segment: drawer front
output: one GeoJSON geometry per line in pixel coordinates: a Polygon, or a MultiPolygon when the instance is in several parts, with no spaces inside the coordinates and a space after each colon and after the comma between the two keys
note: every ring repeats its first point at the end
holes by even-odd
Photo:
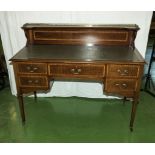
{"type": "Polygon", "coordinates": [[[135,77],[135,78],[139,76],[139,74],[140,66],[136,65],[116,65],[111,64],[107,66],[107,76],[110,77],[135,77]]]}
{"type": "Polygon", "coordinates": [[[133,79],[107,79],[106,82],[105,86],[105,90],[108,92],[113,92],[128,91],[135,91],[137,87],[137,80],[133,79]]]}
{"type": "Polygon", "coordinates": [[[94,77],[104,77],[105,73],[105,65],[100,65],[84,64],[62,64],[64,65],[60,64],[50,64],[49,67],[49,75],[54,76],[72,76],[72,77],[76,76],[85,77],[83,76],[89,77],[87,76],[94,77]]]}
{"type": "Polygon", "coordinates": [[[17,69],[18,67],[18,73],[26,74],[30,74],[28,73],[33,74],[47,74],[47,64],[41,63],[20,63],[16,64],[18,65],[17,69]]]}
{"type": "Polygon", "coordinates": [[[19,79],[19,83],[21,87],[48,87],[48,82],[47,77],[43,76],[38,77],[37,75],[36,77],[34,76],[28,77],[24,76],[20,76],[19,79]]]}

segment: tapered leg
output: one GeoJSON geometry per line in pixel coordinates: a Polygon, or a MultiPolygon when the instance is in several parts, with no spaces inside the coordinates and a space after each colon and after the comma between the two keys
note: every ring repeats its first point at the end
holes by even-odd
{"type": "Polygon", "coordinates": [[[20,112],[23,124],[25,121],[25,114],[23,100],[23,95],[21,94],[16,95],[18,96],[18,100],[19,104],[20,112]]]}
{"type": "Polygon", "coordinates": [[[137,98],[134,98],[133,102],[132,103],[132,109],[131,113],[130,126],[130,130],[132,133],[133,129],[133,125],[135,118],[137,106],[138,102],[137,98]]]}
{"type": "Polygon", "coordinates": [[[126,97],[124,97],[123,100],[123,105],[125,105],[126,97]]]}
{"type": "Polygon", "coordinates": [[[34,95],[35,101],[37,99],[37,95],[36,91],[34,91],[34,95]]]}

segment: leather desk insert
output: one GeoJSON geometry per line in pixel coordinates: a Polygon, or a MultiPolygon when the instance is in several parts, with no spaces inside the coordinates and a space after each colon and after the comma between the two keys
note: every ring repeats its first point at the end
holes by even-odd
{"type": "Polygon", "coordinates": [[[25,24],[23,27],[27,40],[26,46],[10,59],[12,62],[14,69],[18,98],[22,121],[25,122],[25,116],[23,98],[23,94],[34,92],[36,98],[36,91],[45,91],[50,89],[50,82],[56,79],[63,80],[78,79],[99,82],[103,84],[103,92],[110,95],[112,94],[124,97],[124,99],[129,98],[133,99],[131,113],[130,126],[131,132],[133,129],[133,125],[135,117],[137,105],[139,97],[141,79],[143,72],[144,60],[139,51],[135,48],[134,41],[136,37],[136,34],[139,29],[137,25],[69,25],[35,24],[25,24]]]}

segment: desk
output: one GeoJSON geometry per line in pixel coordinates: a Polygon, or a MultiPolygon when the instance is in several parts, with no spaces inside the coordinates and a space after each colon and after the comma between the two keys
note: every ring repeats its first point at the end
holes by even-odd
{"type": "Polygon", "coordinates": [[[104,93],[117,95],[133,99],[132,104],[130,126],[130,130],[133,131],[133,122],[134,122],[139,95],[141,79],[142,73],[143,75],[144,60],[134,45],[134,41],[138,30],[138,25],[68,25],[35,24],[25,24],[22,28],[24,29],[27,40],[26,46],[10,59],[12,62],[14,69],[17,89],[17,93],[22,120],[25,123],[25,116],[23,98],[23,94],[34,92],[35,96],[37,91],[42,90],[50,90],[50,81],[54,81],[55,79],[64,80],[72,80],[76,79],[81,80],[97,81],[104,84],[103,91],[104,93]]]}

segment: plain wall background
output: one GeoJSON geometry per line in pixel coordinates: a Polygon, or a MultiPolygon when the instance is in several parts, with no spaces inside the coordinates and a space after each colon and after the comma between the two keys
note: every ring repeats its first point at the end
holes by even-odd
{"type": "MultiPolygon", "coordinates": [[[[131,12],[127,11],[107,12],[57,12],[19,12],[0,12],[0,24],[2,41],[5,54],[7,62],[9,73],[11,88],[13,94],[16,94],[16,90],[13,70],[11,64],[10,66],[8,60],[24,46],[25,46],[26,40],[23,30],[21,28],[22,25],[26,23],[75,23],[98,24],[136,24],[141,28],[138,32],[136,37],[135,44],[138,49],[144,58],[145,55],[150,25],[151,20],[152,16],[152,11],[146,12],[148,11],[131,12]]],[[[64,82],[56,82],[51,93],[46,94],[41,94],[41,96],[73,96],[94,97],[107,97],[102,94],[102,86],[96,83],[64,82]]]]}

